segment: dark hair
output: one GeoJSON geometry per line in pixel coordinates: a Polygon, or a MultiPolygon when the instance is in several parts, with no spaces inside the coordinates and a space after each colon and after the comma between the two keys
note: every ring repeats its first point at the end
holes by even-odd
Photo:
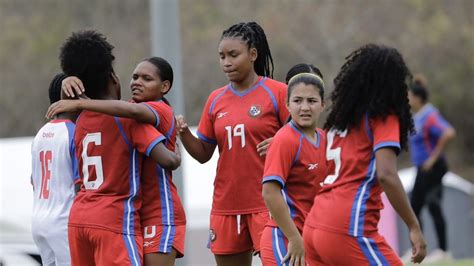
{"type": "Polygon", "coordinates": [[[50,83],[48,91],[49,92],[49,96],[50,104],[54,103],[60,100],[61,98],[62,81],[68,76],[63,73],[59,73],[54,76],[50,83]]]}
{"type": "Polygon", "coordinates": [[[330,129],[345,130],[359,125],[366,113],[371,118],[380,118],[384,119],[390,114],[394,114],[398,117],[400,126],[400,144],[402,149],[407,149],[407,143],[408,133],[414,133],[413,122],[410,112],[410,107],[408,101],[406,80],[412,76],[401,55],[396,49],[382,45],[368,44],[356,50],[346,57],[346,61],[334,81],[335,88],[331,96],[332,104],[331,111],[324,126],[325,129],[330,129]]]}
{"type": "Polygon", "coordinates": [[[422,103],[426,103],[428,100],[429,96],[426,78],[422,75],[421,74],[417,74],[413,76],[412,83],[411,82],[410,90],[413,94],[421,99],[422,103]]]}
{"type": "Polygon", "coordinates": [[[322,101],[324,101],[324,90],[325,90],[323,81],[317,74],[311,73],[306,73],[300,73],[292,77],[289,81],[287,92],[287,103],[288,103],[292,92],[294,87],[298,84],[303,83],[306,85],[312,85],[316,88],[318,89],[320,96],[322,101]]]}
{"type": "Polygon", "coordinates": [[[293,76],[294,76],[301,73],[313,73],[317,75],[322,79],[324,78],[319,68],[311,64],[304,63],[300,63],[300,64],[295,65],[292,67],[290,69],[287,73],[285,80],[287,85],[289,81],[293,76]]]}
{"type": "Polygon", "coordinates": [[[255,22],[246,22],[248,23],[240,22],[242,23],[235,24],[231,26],[222,33],[221,40],[225,38],[235,38],[239,37],[241,39],[247,44],[248,48],[255,48],[257,51],[257,58],[254,64],[254,68],[257,75],[270,77],[273,78],[274,65],[270,50],[265,33],[261,26],[255,22]]]}
{"type": "Polygon", "coordinates": [[[106,41],[106,36],[93,30],[81,30],[83,31],[73,32],[61,47],[60,56],[61,66],[64,73],[69,76],[76,76],[82,81],[86,90],[86,94],[93,99],[99,99],[104,96],[111,73],[114,73],[112,63],[115,58],[112,52],[114,47],[106,41]]]}
{"type": "MultiPolygon", "coordinates": [[[[173,82],[173,70],[171,66],[168,61],[163,58],[159,57],[151,57],[143,60],[152,64],[156,67],[158,76],[160,77],[161,81],[166,81],[167,79],[170,83],[170,87],[169,90],[165,93],[163,94],[166,94],[171,90],[173,82]]],[[[168,105],[170,105],[170,103],[163,95],[162,100],[168,105]]]]}

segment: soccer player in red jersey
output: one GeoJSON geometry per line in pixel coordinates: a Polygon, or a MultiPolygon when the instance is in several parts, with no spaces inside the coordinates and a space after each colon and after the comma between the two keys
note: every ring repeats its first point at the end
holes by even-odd
{"type": "MultiPolygon", "coordinates": [[[[143,172],[143,154],[148,155],[164,167],[173,169],[179,166],[181,156],[168,150],[163,143],[166,138],[151,125],[139,123],[133,120],[87,111],[83,111],[77,121],[75,137],[81,179],[83,184],[72,206],[69,222],[69,241],[73,265],[142,265],[143,241],[138,212],[141,206],[140,178],[143,172]]],[[[61,65],[64,72],[69,75],[77,76],[84,84],[86,94],[93,99],[120,99],[119,82],[113,71],[112,62],[114,58],[112,52],[113,46],[106,41],[104,36],[94,31],[79,31],[68,38],[61,48],[61,65]]]]}
{"type": "Polygon", "coordinates": [[[305,219],[313,203],[314,197],[327,174],[326,161],[326,141],[324,131],[316,128],[318,119],[324,107],[324,83],[320,77],[312,73],[300,73],[290,79],[288,85],[287,107],[291,115],[291,121],[278,131],[271,144],[266,157],[263,179],[263,197],[272,217],[264,229],[260,243],[262,261],[265,266],[287,264],[292,265],[305,266],[304,249],[302,234],[305,219]]]}
{"type": "MultiPolygon", "coordinates": [[[[132,93],[132,103],[118,100],[63,100],[53,105],[49,108],[47,116],[51,116],[57,113],[72,111],[87,110],[103,113],[115,116],[132,118],[140,122],[152,124],[166,137],[166,147],[174,152],[176,143],[176,136],[174,112],[164,96],[171,89],[173,81],[173,71],[171,66],[165,59],[158,57],[152,57],[144,60],[137,65],[133,73],[130,85],[132,93]]],[[[175,258],[184,256],[185,225],[186,221],[184,210],[175,185],[172,181],[172,174],[170,170],[164,169],[152,160],[145,158],[142,182],[143,200],[140,215],[141,222],[144,233],[144,259],[145,265],[174,265],[175,258]]],[[[69,77],[62,82],[65,92],[70,95],[81,95],[84,88],[81,80],[76,77],[69,77]]]]}
{"type": "Polygon", "coordinates": [[[314,200],[314,204],[306,220],[303,233],[307,261],[311,265],[403,265],[397,255],[378,232],[377,226],[382,206],[381,193],[385,192],[390,202],[408,227],[413,250],[412,261],[419,264],[426,255],[426,244],[418,222],[410,206],[397,173],[397,154],[407,146],[408,133],[413,131],[413,124],[408,103],[406,80],[411,75],[402,57],[396,49],[380,45],[368,44],[350,54],[334,81],[336,87],[331,96],[332,104],[331,110],[325,125],[327,131],[327,157],[330,170],[314,200]]]}
{"type": "Polygon", "coordinates": [[[268,140],[283,126],[289,115],[285,106],[286,92],[286,84],[271,79],[273,68],[273,62],[264,31],[256,22],[236,24],[224,31],[218,48],[221,67],[230,83],[212,92],[205,105],[198,127],[198,138],[194,137],[188,128],[182,116],[178,116],[178,127],[183,145],[190,154],[201,163],[207,162],[212,156],[217,145],[220,155],[214,185],[213,203],[211,212],[209,245],[216,258],[217,265],[250,265],[252,260],[252,251],[259,252],[260,248],[259,243],[264,226],[268,219],[268,212],[261,196],[262,186],[261,181],[265,159],[263,155],[268,144],[268,140]]]}

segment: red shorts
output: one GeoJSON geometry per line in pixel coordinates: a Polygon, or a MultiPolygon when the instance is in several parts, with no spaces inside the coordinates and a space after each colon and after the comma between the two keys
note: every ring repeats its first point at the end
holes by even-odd
{"type": "Polygon", "coordinates": [[[111,231],[99,229],[78,227],[68,226],[68,234],[71,257],[71,264],[80,266],[85,265],[143,265],[143,240],[142,236],[120,234],[111,231]]]}
{"type": "Polygon", "coordinates": [[[157,253],[170,253],[173,247],[177,252],[177,257],[180,258],[184,256],[185,237],[186,227],[185,225],[170,226],[164,225],[152,225],[148,226],[144,226],[144,245],[143,243],[144,250],[144,254],[157,253]]]}
{"type": "Polygon", "coordinates": [[[401,261],[397,255],[381,235],[375,234],[370,237],[353,237],[349,235],[340,234],[305,226],[303,234],[306,256],[306,261],[310,266],[321,265],[403,265],[401,261]]]}
{"type": "Polygon", "coordinates": [[[264,212],[239,215],[211,215],[210,220],[210,229],[208,246],[214,254],[219,255],[237,254],[247,251],[251,251],[260,252],[260,239],[265,225],[269,218],[269,212],[264,212]]]}
{"type": "Polygon", "coordinates": [[[266,226],[262,234],[262,237],[260,243],[260,254],[262,262],[264,266],[275,265],[282,265],[281,262],[286,255],[287,255],[287,251],[288,241],[281,230],[277,227],[266,226]]]}

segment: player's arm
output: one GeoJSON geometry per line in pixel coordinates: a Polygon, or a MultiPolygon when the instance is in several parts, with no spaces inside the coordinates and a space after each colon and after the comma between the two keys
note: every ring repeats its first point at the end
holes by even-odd
{"type": "Polygon", "coordinates": [[[376,162],[376,171],[379,184],[382,186],[390,202],[396,211],[400,216],[408,227],[412,246],[412,261],[416,263],[420,263],[426,255],[426,244],[417,219],[410,205],[397,172],[397,156],[395,150],[389,147],[379,149],[375,152],[376,162]]]}
{"type": "Polygon", "coordinates": [[[262,193],[263,198],[267,207],[270,212],[272,217],[289,241],[288,248],[288,253],[282,262],[289,261],[291,265],[305,265],[304,258],[304,245],[303,240],[296,226],[290,216],[287,204],[286,204],[281,192],[281,187],[279,183],[275,181],[264,182],[262,193]]]}
{"type": "Polygon", "coordinates": [[[161,166],[166,169],[173,170],[177,169],[180,165],[181,161],[181,157],[179,149],[179,147],[176,147],[176,151],[175,152],[171,151],[165,146],[163,142],[159,142],[158,144],[154,146],[149,155],[149,156],[161,166]]]}
{"type": "Polygon", "coordinates": [[[155,125],[156,123],[156,116],[151,109],[144,104],[133,103],[117,100],[103,100],[83,99],[78,100],[61,100],[52,104],[48,109],[46,117],[51,118],[60,113],[67,112],[75,112],[85,110],[121,117],[130,118],[140,122],[155,125]]]}
{"type": "Polygon", "coordinates": [[[185,148],[190,155],[195,159],[201,163],[204,163],[210,160],[213,154],[216,147],[216,144],[209,143],[202,140],[194,136],[190,130],[182,115],[178,115],[176,118],[177,128],[178,133],[182,143],[185,148]]]}
{"type": "Polygon", "coordinates": [[[448,143],[454,138],[456,134],[455,130],[451,127],[447,127],[443,132],[439,139],[438,140],[432,152],[427,160],[423,164],[422,169],[425,171],[429,171],[440,157],[448,143]]]}

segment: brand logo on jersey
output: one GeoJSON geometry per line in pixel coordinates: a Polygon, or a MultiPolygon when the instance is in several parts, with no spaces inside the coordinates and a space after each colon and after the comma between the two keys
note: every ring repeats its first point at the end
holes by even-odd
{"type": "Polygon", "coordinates": [[[212,243],[213,242],[216,240],[216,235],[214,230],[212,229],[210,229],[209,232],[209,239],[212,243]]]}
{"type": "Polygon", "coordinates": [[[53,138],[54,137],[54,133],[52,132],[44,132],[42,136],[44,138],[53,138]]]}
{"type": "Polygon", "coordinates": [[[318,167],[318,163],[313,164],[309,163],[308,166],[308,170],[312,170],[317,168],[318,167]]]}
{"type": "Polygon", "coordinates": [[[261,113],[261,106],[259,105],[255,105],[255,104],[251,106],[248,112],[248,114],[252,117],[256,117],[260,115],[261,113]]]}
{"type": "Polygon", "coordinates": [[[217,114],[217,119],[221,118],[227,115],[229,113],[227,112],[221,112],[217,114]]]}
{"type": "Polygon", "coordinates": [[[144,241],[143,246],[146,247],[150,246],[156,241],[144,241]]]}

